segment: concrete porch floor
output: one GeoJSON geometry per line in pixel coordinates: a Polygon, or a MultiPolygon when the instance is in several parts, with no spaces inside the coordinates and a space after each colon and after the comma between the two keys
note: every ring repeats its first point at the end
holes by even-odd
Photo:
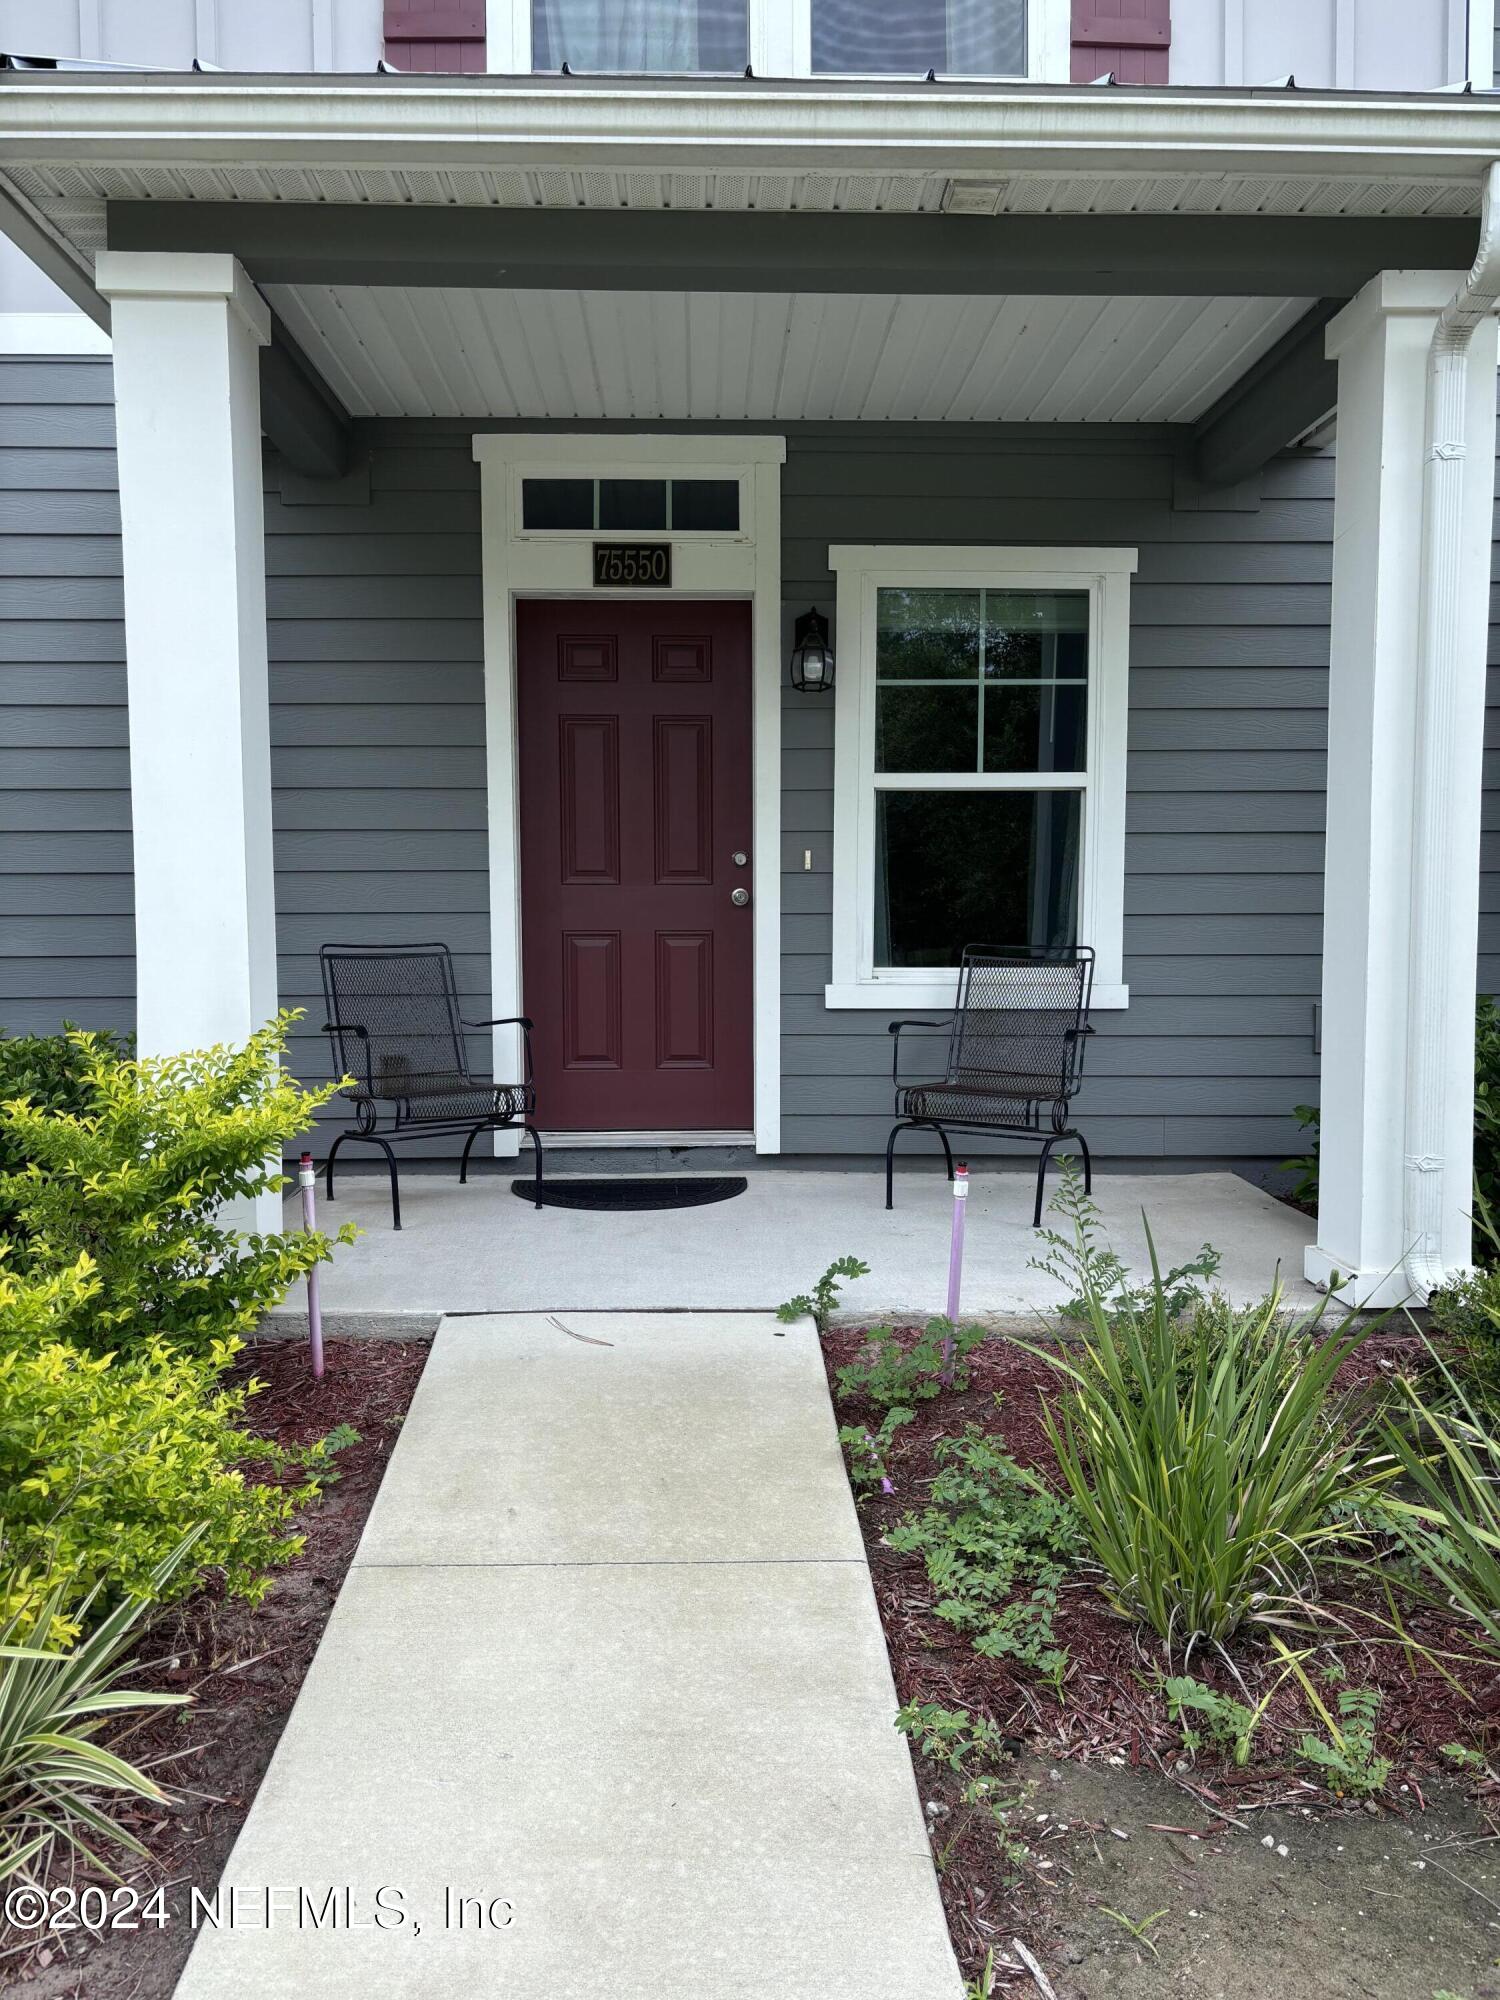
{"type": "MultiPolygon", "coordinates": [[[[386,1176],[340,1174],[332,1207],[319,1198],[319,1220],[329,1227],[353,1219],[364,1233],[323,1274],[324,1311],[333,1316],[487,1311],[766,1308],[807,1289],[835,1257],[850,1252],[871,1265],[871,1275],[846,1287],[842,1304],[855,1313],[925,1317],[943,1307],[952,1199],[941,1173],[909,1172],[897,1182],[895,1210],[883,1210],[883,1175],[877,1171],[831,1172],[770,1167],[749,1170],[747,1193],[729,1201],[686,1210],[622,1214],[533,1207],[510,1193],[510,1177],[489,1173],[461,1188],[453,1171],[402,1174],[403,1231],[392,1232],[386,1176]]],[[[1279,1261],[1289,1301],[1309,1304],[1318,1296],[1302,1279],[1303,1250],[1314,1234],[1311,1220],[1229,1172],[1095,1176],[1095,1195],[1109,1238],[1133,1270],[1148,1269],[1142,1210],[1147,1213],[1163,1268],[1193,1254],[1206,1239],[1223,1255],[1219,1283],[1237,1301],[1263,1296],[1279,1261]]],[[[967,1225],[963,1308],[976,1314],[1009,1315],[1053,1308],[1062,1301],[1057,1284],[1028,1265],[1041,1246],[1031,1227],[1032,1175],[999,1171],[974,1176],[967,1225]]],[[[295,1194],[287,1203],[287,1227],[301,1226],[295,1194]]],[[[549,1172],[579,1171],[554,1156],[549,1172]]]]}

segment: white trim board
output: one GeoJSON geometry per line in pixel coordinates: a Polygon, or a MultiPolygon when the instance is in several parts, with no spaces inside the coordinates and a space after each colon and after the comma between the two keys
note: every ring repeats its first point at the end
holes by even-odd
{"type": "Polygon", "coordinates": [[[1090,596],[1088,745],[1085,774],[947,774],[940,780],[913,777],[902,782],[939,789],[1081,790],[1084,795],[1083,858],[1078,937],[1096,951],[1093,1007],[1122,1010],[1130,999],[1123,977],[1123,902],[1129,635],[1129,579],[1138,562],[1133,548],[1056,548],[902,545],[831,546],[828,552],[837,583],[832,972],[824,997],[827,1008],[888,1009],[894,1005],[951,1009],[958,971],[876,970],[873,963],[875,642],[876,590],[882,586],[975,588],[987,582],[1044,589],[1087,589],[1090,596]]]}
{"type": "MultiPolygon", "coordinates": [[[[497,1017],[523,1013],[516,721],[515,601],[519,596],[737,599],[750,602],[752,630],[753,964],[754,1144],[760,1154],[780,1151],[781,755],[781,592],[780,475],[786,444],[780,436],[640,435],[556,433],[477,433],[472,452],[480,467],[492,1007],[497,1017]],[[673,539],[674,584],[669,591],[614,593],[592,587],[591,537],[521,530],[520,479],[524,473],[588,472],[607,477],[694,475],[708,468],[736,472],[742,480],[741,528],[736,536],[673,539]]],[[[494,1030],[495,1076],[518,1073],[515,1030],[494,1030]]],[[[495,1152],[504,1158],[520,1150],[518,1134],[498,1133],[495,1152]]]]}

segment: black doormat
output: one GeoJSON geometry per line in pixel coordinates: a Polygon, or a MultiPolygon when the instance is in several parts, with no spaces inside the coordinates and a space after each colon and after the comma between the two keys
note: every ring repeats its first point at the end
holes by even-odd
{"type": "MultiPolygon", "coordinates": [[[[591,1210],[642,1211],[686,1208],[729,1200],[745,1192],[748,1183],[744,1176],[638,1177],[576,1177],[543,1181],[542,1205],[591,1210]]],[[[513,1179],[512,1194],[531,1203],[536,1199],[533,1179],[513,1179]]]]}

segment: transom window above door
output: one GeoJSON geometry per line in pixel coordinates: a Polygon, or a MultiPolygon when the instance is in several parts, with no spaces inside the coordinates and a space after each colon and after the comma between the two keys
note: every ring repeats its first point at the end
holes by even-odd
{"type": "Polygon", "coordinates": [[[838,582],[838,679],[835,758],[834,945],[829,1006],[884,1006],[896,997],[928,1007],[950,1004],[964,946],[1093,946],[1099,967],[1096,1005],[1122,1005],[1124,769],[1129,577],[1134,551],[876,547],[830,551],[838,582]]]}
{"type": "Polygon", "coordinates": [[[523,474],[520,480],[521,531],[528,534],[591,533],[597,531],[635,531],[667,533],[679,537],[696,535],[737,536],[742,532],[742,480],[738,477],[660,476],[564,476],[523,474]]]}

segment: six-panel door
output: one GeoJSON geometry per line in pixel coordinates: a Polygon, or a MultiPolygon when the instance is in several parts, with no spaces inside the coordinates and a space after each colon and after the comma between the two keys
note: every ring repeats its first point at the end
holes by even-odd
{"type": "Polygon", "coordinates": [[[752,1124],[752,961],[750,615],[742,603],[523,600],[516,607],[524,1012],[534,1020],[539,1124],[550,1130],[749,1130],[752,1124]]]}

